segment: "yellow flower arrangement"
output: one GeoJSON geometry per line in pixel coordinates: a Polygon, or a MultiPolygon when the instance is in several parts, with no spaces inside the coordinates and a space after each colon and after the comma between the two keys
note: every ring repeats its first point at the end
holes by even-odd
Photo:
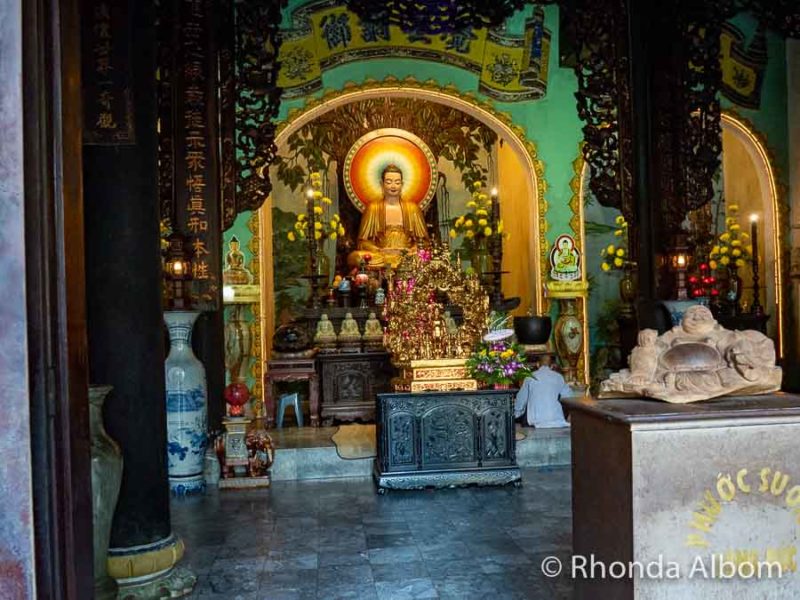
{"type": "Polygon", "coordinates": [[[616,227],[614,231],[614,236],[620,239],[618,244],[609,244],[601,250],[601,256],[603,260],[600,265],[602,271],[607,273],[615,269],[622,269],[634,266],[636,264],[628,259],[628,224],[623,215],[618,215],[615,220],[616,227]]]}
{"type": "MultiPolygon", "coordinates": [[[[334,240],[345,235],[346,231],[338,213],[332,211],[332,200],[324,194],[322,177],[320,173],[314,172],[309,176],[310,188],[308,196],[312,201],[312,209],[314,217],[314,239],[318,241],[328,239],[334,240]]],[[[297,215],[293,231],[287,232],[287,237],[290,241],[305,240],[310,235],[309,226],[309,216],[305,210],[297,215]]]]}
{"type": "Polygon", "coordinates": [[[455,239],[462,234],[472,248],[480,245],[493,236],[497,235],[507,239],[501,219],[493,226],[489,218],[491,214],[492,198],[482,191],[484,184],[480,181],[476,181],[469,187],[472,191],[472,199],[466,203],[467,212],[455,219],[449,233],[450,239],[455,239]]]}
{"type": "Polygon", "coordinates": [[[750,237],[746,232],[742,232],[738,219],[738,205],[732,204],[727,206],[727,215],[725,221],[726,230],[718,236],[718,243],[713,246],[709,254],[709,267],[716,270],[719,266],[742,268],[752,257],[752,245],[748,244],[750,237]]]}

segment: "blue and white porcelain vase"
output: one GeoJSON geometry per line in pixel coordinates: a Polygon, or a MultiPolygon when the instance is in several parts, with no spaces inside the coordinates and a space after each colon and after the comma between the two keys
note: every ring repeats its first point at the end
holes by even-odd
{"type": "Polygon", "coordinates": [[[191,346],[191,333],[195,322],[200,313],[196,311],[166,311],[164,317],[169,333],[171,348],[165,363],[167,419],[167,448],[169,483],[173,495],[184,495],[205,491],[204,466],[207,443],[207,389],[205,369],[193,353],[191,346]]]}

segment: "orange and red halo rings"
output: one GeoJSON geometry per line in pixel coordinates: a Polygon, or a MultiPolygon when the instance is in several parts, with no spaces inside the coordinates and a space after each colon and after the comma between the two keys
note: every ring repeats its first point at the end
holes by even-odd
{"type": "Polygon", "coordinates": [[[403,176],[403,199],[420,204],[424,207],[430,199],[435,167],[422,148],[413,141],[399,135],[392,134],[376,137],[368,141],[355,151],[348,163],[348,171],[346,176],[349,180],[354,198],[364,204],[380,200],[383,194],[381,183],[382,170],[388,165],[393,164],[401,169],[403,176]]]}

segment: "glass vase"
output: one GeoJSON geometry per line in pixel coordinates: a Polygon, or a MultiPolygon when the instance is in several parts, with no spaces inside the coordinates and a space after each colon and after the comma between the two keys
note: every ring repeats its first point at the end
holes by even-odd
{"type": "Polygon", "coordinates": [[[491,256],[489,252],[485,241],[481,241],[474,249],[470,257],[471,267],[472,267],[479,279],[492,270],[492,265],[491,256]]]}
{"type": "Polygon", "coordinates": [[[317,241],[316,256],[316,265],[312,270],[311,265],[311,258],[309,254],[306,268],[310,275],[319,276],[318,285],[320,289],[326,289],[330,283],[331,279],[331,262],[329,257],[325,251],[323,240],[317,241]]]}
{"type": "Polygon", "coordinates": [[[738,269],[734,266],[728,265],[728,280],[724,297],[728,313],[732,315],[736,315],[740,313],[740,304],[743,288],[743,283],[741,278],[738,274],[738,269]]]}
{"type": "Polygon", "coordinates": [[[637,295],[637,284],[635,271],[631,268],[624,268],[623,275],[619,282],[619,290],[621,303],[620,312],[626,316],[631,316],[635,313],[634,305],[637,295]]]}

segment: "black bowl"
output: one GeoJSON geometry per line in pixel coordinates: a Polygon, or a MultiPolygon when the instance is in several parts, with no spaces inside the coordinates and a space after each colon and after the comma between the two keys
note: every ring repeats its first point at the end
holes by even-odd
{"type": "Polygon", "coordinates": [[[521,317],[514,317],[513,321],[515,334],[519,343],[526,345],[540,345],[545,344],[549,340],[552,328],[552,322],[550,316],[525,316],[521,317]]]}

